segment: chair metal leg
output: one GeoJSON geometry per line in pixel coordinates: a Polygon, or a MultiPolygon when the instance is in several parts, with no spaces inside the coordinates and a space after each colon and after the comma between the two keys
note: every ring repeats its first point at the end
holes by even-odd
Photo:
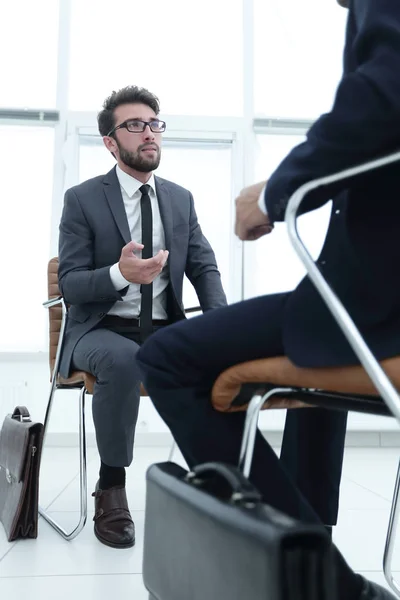
{"type": "Polygon", "coordinates": [[[168,458],[168,462],[171,462],[175,451],[176,449],[176,443],[174,439],[173,439],[169,454],[168,458]]]}
{"type": "Polygon", "coordinates": [[[395,543],[398,521],[400,513],[400,461],[399,463],[393,497],[391,510],[386,541],[383,562],[383,568],[386,580],[388,584],[399,599],[400,597],[400,586],[393,577],[392,568],[392,557],[395,543]]]}
{"type": "MultiPolygon", "coordinates": [[[[85,400],[86,388],[82,387],[79,400],[79,442],[80,464],[80,517],[77,526],[69,533],[54,520],[45,509],[39,507],[39,513],[64,539],[70,541],[76,537],[82,530],[85,525],[87,518],[87,477],[86,454],[85,412],[85,400]]],[[[45,436],[51,412],[54,395],[56,390],[54,385],[52,385],[45,421],[44,428],[45,436]]]]}
{"type": "Polygon", "coordinates": [[[261,393],[256,393],[252,398],[248,405],[243,434],[239,460],[239,468],[247,479],[249,477],[251,468],[258,425],[259,414],[265,402],[272,397],[279,394],[290,395],[294,390],[291,388],[275,388],[263,394],[261,393]]]}

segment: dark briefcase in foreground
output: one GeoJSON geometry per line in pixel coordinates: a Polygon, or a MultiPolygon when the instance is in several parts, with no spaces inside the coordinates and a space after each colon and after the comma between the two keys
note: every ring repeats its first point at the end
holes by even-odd
{"type": "MultiPolygon", "coordinates": [[[[198,466],[190,473],[176,464],[170,462],[151,466],[147,473],[147,489],[143,568],[144,583],[150,594],[150,600],[337,600],[336,583],[332,544],[323,527],[300,522],[263,503],[261,496],[239,468],[221,463],[210,463],[198,466]]],[[[239,462],[246,474],[250,472],[257,422],[254,411],[248,411],[239,462]]]]}
{"type": "Polygon", "coordinates": [[[147,474],[147,495],[144,548],[143,579],[151,600],[332,600],[336,598],[331,545],[327,535],[321,528],[296,521],[262,503],[259,494],[235,468],[227,465],[212,463],[196,468],[193,475],[171,462],[151,466],[147,474]]]}
{"type": "Polygon", "coordinates": [[[15,408],[14,413],[6,416],[0,434],[0,520],[4,527],[9,542],[21,538],[37,538],[39,472],[43,433],[43,424],[32,422],[27,407],[19,406],[15,408]]]}

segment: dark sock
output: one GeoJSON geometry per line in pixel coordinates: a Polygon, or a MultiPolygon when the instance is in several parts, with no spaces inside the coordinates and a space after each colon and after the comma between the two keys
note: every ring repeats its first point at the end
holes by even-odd
{"type": "Polygon", "coordinates": [[[125,467],[111,467],[107,465],[101,461],[100,473],[99,489],[105,490],[115,486],[125,486],[125,467]]]}

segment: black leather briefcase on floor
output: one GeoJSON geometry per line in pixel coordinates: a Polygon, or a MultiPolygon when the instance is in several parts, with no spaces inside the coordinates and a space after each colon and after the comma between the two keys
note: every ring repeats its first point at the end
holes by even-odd
{"type": "Polygon", "coordinates": [[[151,600],[336,600],[330,543],[327,535],[319,528],[298,522],[262,503],[254,490],[234,468],[219,464],[204,465],[196,470],[196,482],[187,478],[187,471],[170,462],[151,466],[147,474],[147,496],[144,549],[143,578],[151,600]],[[232,500],[222,499],[229,488],[233,488],[232,500]]]}
{"type": "MultiPolygon", "coordinates": [[[[323,528],[297,521],[264,504],[260,495],[238,468],[218,463],[211,463],[197,467],[190,473],[176,464],[169,462],[151,466],[147,473],[147,490],[143,568],[143,578],[151,600],[336,600],[335,574],[332,557],[332,545],[323,528]]],[[[248,458],[252,449],[244,440],[241,454],[248,458]]]]}
{"type": "Polygon", "coordinates": [[[38,508],[39,472],[43,433],[43,423],[32,422],[28,409],[23,406],[17,406],[12,414],[6,415],[0,433],[0,520],[4,527],[8,541],[14,541],[19,538],[36,538],[38,527],[38,508]]]}

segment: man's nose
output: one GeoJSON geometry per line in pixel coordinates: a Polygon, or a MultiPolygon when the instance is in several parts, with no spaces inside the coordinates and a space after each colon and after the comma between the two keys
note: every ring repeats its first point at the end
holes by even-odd
{"type": "Polygon", "coordinates": [[[155,139],[155,135],[154,134],[151,130],[149,124],[146,124],[145,129],[143,133],[143,137],[146,141],[155,139]]]}

